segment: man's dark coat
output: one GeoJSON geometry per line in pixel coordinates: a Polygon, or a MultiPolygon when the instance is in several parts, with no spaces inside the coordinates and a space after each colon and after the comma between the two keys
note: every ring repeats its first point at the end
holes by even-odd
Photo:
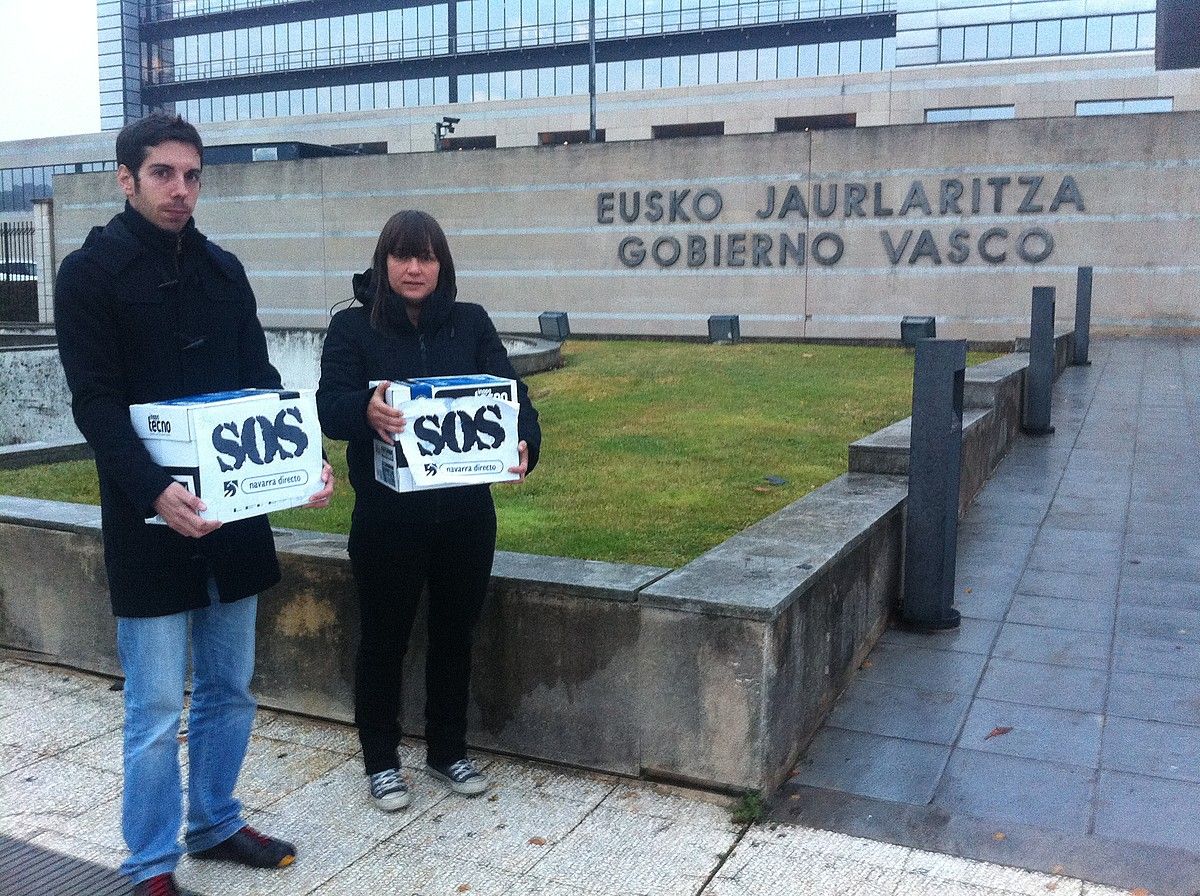
{"type": "Polygon", "coordinates": [[[129,418],[129,405],[246,387],[280,388],[280,377],[268,359],[264,333],[257,317],[255,299],[240,261],[199,234],[191,220],[179,236],[159,229],[129,206],[105,227],[92,229],[83,247],[64,259],[56,280],[55,311],[59,350],[71,392],[74,420],[94,451],[100,484],[105,557],[113,612],[119,616],[159,616],[207,606],[207,579],[214,576],[222,601],[233,601],[259,592],[280,580],[269,519],[262,516],[231,523],[200,539],[187,538],[163,526],[143,522],[155,513],[152,502],[174,480],[153,462],[134,431],[129,418]]]}

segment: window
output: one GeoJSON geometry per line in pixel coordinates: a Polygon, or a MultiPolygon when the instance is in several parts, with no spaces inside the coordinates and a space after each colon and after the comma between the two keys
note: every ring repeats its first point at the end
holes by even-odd
{"type": "Polygon", "coordinates": [[[818,130],[852,128],[856,126],[856,113],[847,114],[838,114],[786,117],[776,117],[775,122],[775,132],[800,132],[818,130]]]}
{"type": "Polygon", "coordinates": [[[485,149],[496,149],[496,138],[493,134],[488,136],[466,137],[442,137],[441,142],[441,149],[445,151],[455,151],[485,149]]]}
{"type": "MultiPolygon", "coordinates": [[[[570,130],[562,131],[539,132],[539,144],[544,145],[552,145],[585,144],[589,142],[589,130],[570,130]]],[[[596,129],[596,142],[601,143],[605,142],[605,129],[596,129]]]]}
{"type": "Polygon", "coordinates": [[[1015,119],[1015,110],[1013,106],[1000,106],[969,107],[934,109],[926,109],[925,118],[926,123],[936,123],[987,120],[1015,119]]]}
{"type": "Polygon", "coordinates": [[[689,137],[719,136],[724,134],[724,122],[712,122],[690,123],[663,125],[656,125],[652,127],[652,138],[657,139],[669,139],[689,137]]]}
{"type": "Polygon", "coordinates": [[[937,49],[939,62],[949,62],[1093,53],[1154,48],[1154,12],[1134,13],[1079,16],[1069,18],[1005,22],[939,28],[937,49]]]}
{"type": "Polygon", "coordinates": [[[1162,98],[1152,98],[1117,100],[1089,101],[1078,101],[1075,108],[1077,116],[1084,116],[1170,112],[1173,108],[1173,97],[1164,97],[1162,98]]]}

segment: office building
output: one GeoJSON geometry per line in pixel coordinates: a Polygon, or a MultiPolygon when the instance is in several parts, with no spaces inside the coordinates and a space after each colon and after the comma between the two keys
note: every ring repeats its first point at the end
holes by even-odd
{"type": "MultiPolygon", "coordinates": [[[[459,0],[449,3],[389,0],[98,0],[101,127],[110,131],[154,108],[172,108],[202,126],[210,144],[297,140],[363,151],[401,152],[578,142],[591,137],[589,33],[594,33],[595,140],[613,140],[974,119],[1167,111],[1200,107],[1195,79],[1155,69],[1156,0],[974,0],[595,0],[593,17],[587,0],[459,0]],[[438,122],[459,118],[452,132],[438,122]]],[[[0,144],[0,213],[27,210],[32,199],[49,194],[52,174],[111,168],[111,138],[105,134],[0,144]]],[[[1188,21],[1180,0],[1157,0],[1171,16],[1188,21]]]]}

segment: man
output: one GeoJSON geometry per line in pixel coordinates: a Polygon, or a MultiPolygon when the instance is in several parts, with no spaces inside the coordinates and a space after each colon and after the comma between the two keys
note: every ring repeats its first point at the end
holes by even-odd
{"type": "MultiPolygon", "coordinates": [[[[106,568],[125,683],[123,833],[130,852],[122,867],[139,895],[170,896],[181,893],[172,874],[181,855],[182,792],[177,737],[190,644],[193,688],[188,721],[188,802],[185,847],[194,858],[227,860],[258,867],[283,867],[295,860],[294,846],[248,827],[233,791],[245,753],[256,707],[248,688],[253,670],[257,594],[281,578],[271,531],[265,515],[223,525],[200,517],[206,505],[153,462],[131,426],[129,405],[244,387],[281,388],[280,376],[270,363],[253,293],[239,260],[200,235],[191,217],[200,191],[203,144],[195,128],[178,116],[156,113],[123,128],[116,139],[117,179],[127,199],[124,211],[90,233],[83,247],[64,259],[57,279],[55,309],[59,349],[71,392],[74,419],[94,452],[99,477],[106,568]],[[157,513],[167,525],[146,524],[157,513]]],[[[307,506],[327,506],[334,485],[327,462],[322,487],[307,506]]]]}

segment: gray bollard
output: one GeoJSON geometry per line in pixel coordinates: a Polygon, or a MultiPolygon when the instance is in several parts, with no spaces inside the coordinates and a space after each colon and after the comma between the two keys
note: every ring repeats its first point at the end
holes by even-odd
{"type": "Polygon", "coordinates": [[[962,424],[966,345],[964,340],[923,339],[916,342],[909,468],[909,484],[905,515],[905,547],[904,592],[900,616],[905,627],[925,632],[954,628],[960,624],[960,614],[953,607],[961,465],[962,424]]]}
{"type": "Polygon", "coordinates": [[[564,342],[570,333],[569,321],[567,312],[548,312],[539,313],[539,330],[542,337],[548,339],[564,342]]]}
{"type": "Polygon", "coordinates": [[[715,344],[735,344],[740,342],[740,320],[738,315],[710,315],[708,319],[708,328],[709,342],[715,344]]]}
{"type": "Polygon", "coordinates": [[[1045,435],[1055,432],[1051,423],[1051,392],[1054,379],[1055,361],[1054,332],[1055,308],[1055,287],[1034,287],[1032,301],[1029,360],[1025,378],[1024,411],[1021,428],[1024,433],[1031,435],[1045,435]]]}
{"type": "Polygon", "coordinates": [[[1078,267],[1077,278],[1073,357],[1073,364],[1078,366],[1089,365],[1088,353],[1089,349],[1093,270],[1092,266],[1078,267]]]}

